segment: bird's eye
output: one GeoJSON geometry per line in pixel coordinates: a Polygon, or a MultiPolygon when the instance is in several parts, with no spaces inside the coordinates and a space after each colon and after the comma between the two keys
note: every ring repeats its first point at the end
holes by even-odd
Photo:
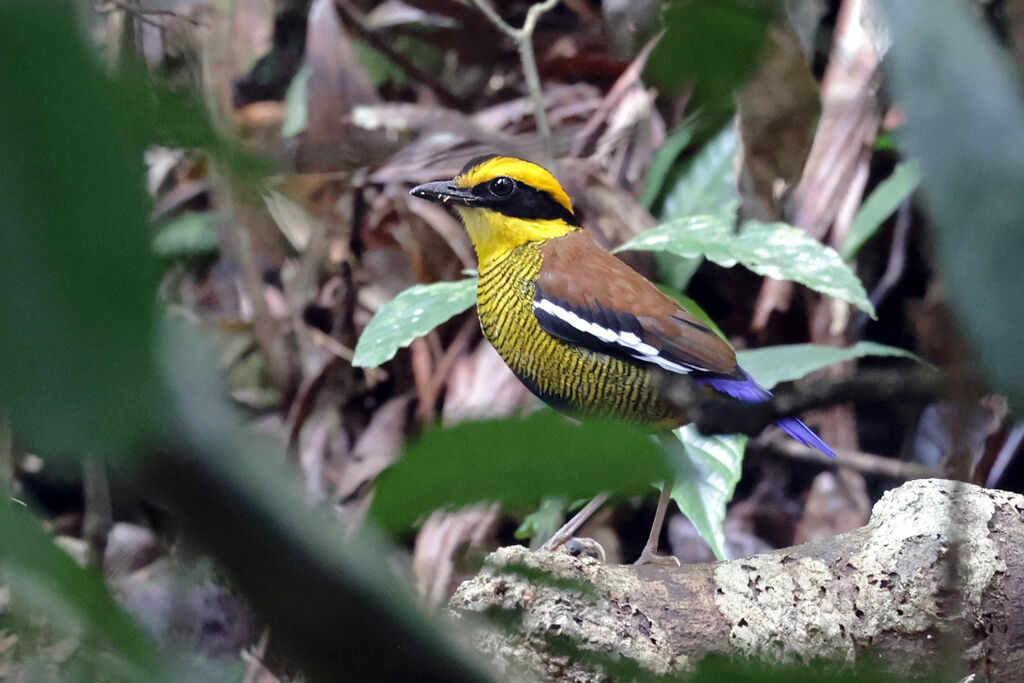
{"type": "Polygon", "coordinates": [[[495,196],[502,197],[508,197],[513,193],[516,187],[516,184],[514,180],[505,176],[501,176],[491,181],[490,186],[490,190],[495,196]]]}

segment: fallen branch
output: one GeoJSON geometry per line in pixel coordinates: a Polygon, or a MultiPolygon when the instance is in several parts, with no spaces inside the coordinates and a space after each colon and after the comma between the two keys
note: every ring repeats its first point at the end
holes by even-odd
{"type": "Polygon", "coordinates": [[[836,670],[860,662],[879,664],[898,675],[921,677],[942,667],[951,681],[958,667],[994,680],[1020,680],[1024,675],[1024,618],[1024,520],[1024,496],[934,478],[912,482],[887,493],[875,506],[869,525],[846,534],[745,559],[675,568],[660,566],[611,566],[563,552],[537,553],[518,547],[503,548],[490,556],[482,573],[461,585],[449,604],[457,618],[487,610],[510,615],[515,626],[502,630],[479,627],[475,644],[495,660],[507,666],[522,666],[547,680],[599,680],[609,671],[600,663],[631,661],[654,673],[684,673],[710,653],[754,658],[770,664],[833,662],[836,670]],[[950,567],[952,555],[961,561],[950,567]]]}
{"type": "Polygon", "coordinates": [[[840,448],[836,449],[837,458],[831,458],[814,449],[803,445],[790,438],[768,439],[756,439],[751,441],[748,447],[763,448],[771,453],[781,455],[788,458],[812,463],[829,469],[844,468],[850,469],[862,474],[879,476],[902,480],[924,479],[940,476],[940,472],[933,468],[919,463],[906,461],[856,450],[840,448]]]}
{"type": "Polygon", "coordinates": [[[752,403],[715,396],[709,399],[707,393],[686,382],[671,381],[664,387],[669,400],[685,409],[687,415],[703,434],[743,433],[753,436],[781,418],[795,416],[805,411],[850,402],[909,403],[928,404],[942,395],[943,381],[939,374],[930,370],[916,370],[908,372],[878,371],[862,372],[853,377],[817,381],[805,384],[784,386],[776,390],[772,399],[763,403],[752,403]]]}

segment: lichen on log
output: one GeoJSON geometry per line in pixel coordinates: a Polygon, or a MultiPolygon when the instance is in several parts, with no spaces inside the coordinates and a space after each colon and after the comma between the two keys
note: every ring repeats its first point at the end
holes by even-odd
{"type": "Polygon", "coordinates": [[[480,625],[475,631],[478,646],[497,663],[543,679],[577,681],[606,679],[610,662],[630,662],[654,674],[687,672],[708,654],[756,659],[772,665],[822,663],[840,669],[868,661],[901,676],[920,676],[940,666],[952,666],[996,680],[1024,680],[1024,496],[951,481],[931,479],[910,482],[886,493],[874,507],[869,524],[842,535],[747,558],[675,568],[660,566],[613,566],[563,552],[541,553],[518,547],[503,548],[490,555],[481,574],[463,583],[450,601],[450,611],[460,619],[485,610],[511,616],[504,629],[480,625]]]}

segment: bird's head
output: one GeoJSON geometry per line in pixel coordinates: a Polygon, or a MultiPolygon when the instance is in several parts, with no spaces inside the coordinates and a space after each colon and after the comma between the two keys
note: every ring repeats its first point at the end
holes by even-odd
{"type": "Polygon", "coordinates": [[[539,165],[515,157],[489,155],[473,158],[453,180],[428,183],[412,188],[412,196],[452,205],[462,218],[476,250],[481,267],[502,257],[511,250],[526,243],[561,236],[579,227],[569,197],[551,173],[539,165]]]}

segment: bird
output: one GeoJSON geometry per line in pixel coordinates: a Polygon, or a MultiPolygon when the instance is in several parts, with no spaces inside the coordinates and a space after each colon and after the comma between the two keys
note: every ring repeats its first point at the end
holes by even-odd
{"type": "MultiPolygon", "coordinates": [[[[538,164],[513,156],[489,154],[471,158],[452,180],[424,183],[411,189],[411,196],[452,206],[466,228],[478,258],[477,310],[481,331],[516,376],[533,393],[555,409],[577,416],[614,418],[666,431],[688,423],[684,409],[668,389],[674,381],[690,381],[692,386],[747,402],[766,402],[772,395],[738,365],[733,348],[698,318],[601,245],[578,218],[568,194],[550,171],[538,164]]],[[[785,418],[776,423],[795,440],[835,458],[834,450],[799,418],[785,418]]],[[[639,562],[656,562],[658,538],[669,501],[670,485],[663,485],[653,527],[639,562]]],[[[596,508],[604,501],[600,496],[587,506],[596,508]]]]}

